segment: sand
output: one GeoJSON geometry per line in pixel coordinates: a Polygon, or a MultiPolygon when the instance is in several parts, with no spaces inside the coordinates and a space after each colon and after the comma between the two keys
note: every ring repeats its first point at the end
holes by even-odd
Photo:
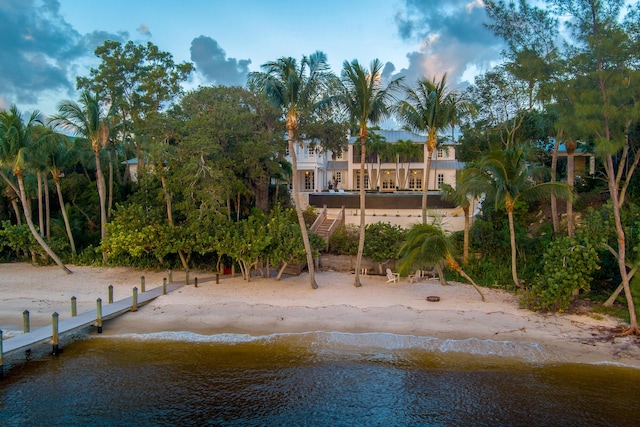
{"type": "MultiPolygon", "coordinates": [[[[279,281],[272,278],[253,277],[249,283],[239,277],[221,276],[219,284],[215,284],[215,273],[203,271],[191,271],[190,278],[198,277],[199,285],[182,287],[143,306],[137,311],[107,321],[104,326],[104,335],[114,335],[171,331],[203,334],[238,333],[257,335],[319,331],[360,333],[379,332],[457,340],[474,339],[539,344],[552,360],[575,363],[609,363],[640,367],[640,340],[635,337],[616,337],[612,331],[621,325],[617,320],[603,315],[585,314],[542,314],[519,308],[518,298],[507,292],[482,288],[487,302],[482,302],[480,296],[470,285],[455,282],[446,287],[432,279],[414,283],[404,278],[398,283],[388,283],[384,276],[363,276],[361,288],[353,287],[353,275],[349,273],[322,271],[316,274],[318,289],[311,289],[307,274],[286,277],[279,281]],[[440,302],[428,302],[426,296],[440,296],[440,302]]],[[[168,271],[143,271],[130,268],[107,268],[69,266],[74,273],[69,276],[57,267],[43,267],[22,263],[0,264],[0,326],[6,338],[22,332],[22,311],[29,309],[32,329],[49,325],[54,311],[59,313],[61,319],[71,316],[70,299],[75,295],[79,313],[94,309],[97,297],[107,302],[109,284],[113,285],[115,301],[130,296],[134,286],[140,288],[143,275],[147,290],[161,285],[163,277],[168,277],[168,271]]],[[[173,281],[184,281],[184,272],[173,272],[173,281]]]]}

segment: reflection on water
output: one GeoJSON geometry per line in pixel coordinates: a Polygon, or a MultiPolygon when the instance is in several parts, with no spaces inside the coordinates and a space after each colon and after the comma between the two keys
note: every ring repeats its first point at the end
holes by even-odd
{"type": "Polygon", "coordinates": [[[640,414],[640,370],[619,367],[560,364],[535,345],[476,340],[449,341],[384,334],[352,334],[318,333],[279,335],[256,338],[243,335],[204,336],[166,333],[158,335],[89,338],[67,346],[62,356],[14,367],[0,384],[0,425],[329,425],[333,426],[394,425],[637,425],[640,414]]]}

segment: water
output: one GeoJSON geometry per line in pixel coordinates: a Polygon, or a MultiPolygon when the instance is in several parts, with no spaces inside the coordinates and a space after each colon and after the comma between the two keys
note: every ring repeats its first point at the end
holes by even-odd
{"type": "Polygon", "coordinates": [[[559,425],[624,426],[638,425],[640,417],[640,370],[615,366],[576,365],[563,363],[537,346],[506,342],[471,340],[457,341],[384,334],[351,334],[329,333],[286,334],[263,337],[228,335],[202,336],[186,333],[166,333],[137,336],[91,337],[65,346],[63,354],[12,367],[0,384],[0,426],[40,425],[133,425],[344,426],[465,425],[484,426],[555,426],[559,425]]]}

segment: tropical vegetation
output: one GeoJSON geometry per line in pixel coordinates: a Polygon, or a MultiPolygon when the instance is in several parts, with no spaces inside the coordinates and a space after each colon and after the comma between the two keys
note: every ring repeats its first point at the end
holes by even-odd
{"type": "Polygon", "coordinates": [[[576,299],[588,295],[592,301],[626,305],[628,333],[640,334],[637,311],[640,256],[639,215],[640,83],[640,5],[624,9],[622,0],[547,0],[545,9],[523,0],[516,2],[485,0],[490,20],[488,28],[507,43],[503,63],[477,77],[474,84],[461,93],[450,88],[445,75],[425,78],[414,83],[386,77],[379,59],[364,67],[357,60],[345,61],[338,76],[331,71],[322,51],[297,60],[286,56],[263,64],[260,72],[252,73],[245,87],[204,86],[183,93],[180,85],[194,69],[190,63],[176,64],[169,54],[150,44],[107,42],[95,51],[101,63],[77,81],[80,97],[60,102],[58,112],[46,121],[37,111],[26,116],[13,106],[0,112],[0,258],[4,261],[19,259],[55,263],[68,272],[65,262],[187,268],[205,265],[220,271],[235,267],[247,281],[256,269],[267,275],[276,266],[279,278],[288,265],[306,265],[311,287],[316,288],[315,261],[323,250],[355,256],[354,286],[362,286],[362,257],[408,272],[420,267],[449,267],[446,278],[462,280],[477,286],[497,287],[519,293],[523,306],[537,310],[568,310],[576,299]],[[407,175],[408,159],[420,158],[424,163],[423,189],[428,190],[430,161],[438,146],[458,133],[457,154],[467,167],[458,174],[456,186],[442,187],[442,194],[461,208],[467,225],[461,233],[448,233],[427,221],[426,190],[423,194],[421,222],[408,231],[387,223],[365,224],[365,163],[367,153],[396,162],[396,182],[407,175]],[[360,224],[344,226],[325,243],[309,229],[314,213],[301,207],[295,149],[304,142],[333,155],[347,149],[347,131],[358,138],[360,224]],[[394,117],[405,127],[424,136],[423,146],[405,141],[391,145],[377,137],[374,127],[387,117],[394,117]],[[595,176],[576,166],[577,154],[587,152],[595,154],[595,176]],[[482,209],[469,221],[479,203],[482,209]]]}

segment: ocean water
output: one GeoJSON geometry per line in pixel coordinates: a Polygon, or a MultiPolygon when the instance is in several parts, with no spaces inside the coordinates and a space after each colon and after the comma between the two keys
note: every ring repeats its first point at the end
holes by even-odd
{"type": "Polygon", "coordinates": [[[129,425],[148,426],[437,426],[640,426],[640,369],[607,365],[580,365],[567,363],[534,344],[475,340],[459,341],[387,334],[316,333],[282,334],[259,337],[230,334],[207,336],[184,333],[112,336],[89,336],[65,346],[63,354],[36,359],[11,367],[0,382],[0,426],[119,426],[129,425]]]}

